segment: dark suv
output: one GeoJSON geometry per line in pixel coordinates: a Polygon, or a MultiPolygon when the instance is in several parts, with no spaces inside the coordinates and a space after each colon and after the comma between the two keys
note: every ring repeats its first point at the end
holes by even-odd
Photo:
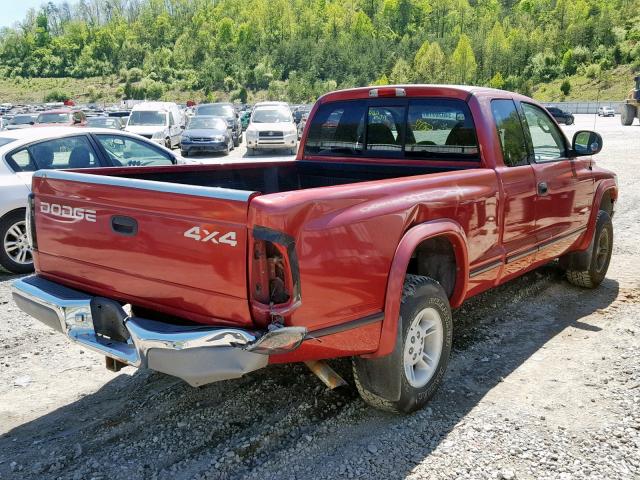
{"type": "Polygon", "coordinates": [[[229,103],[214,103],[210,104],[201,104],[196,107],[195,116],[215,116],[224,118],[228,126],[232,133],[234,147],[238,147],[241,142],[242,136],[242,126],[239,116],[234,109],[233,104],[229,103]]]}
{"type": "Polygon", "coordinates": [[[556,107],[547,107],[548,112],[551,114],[558,123],[563,123],[566,125],[572,125],[575,120],[573,114],[564,111],[556,107]]]}

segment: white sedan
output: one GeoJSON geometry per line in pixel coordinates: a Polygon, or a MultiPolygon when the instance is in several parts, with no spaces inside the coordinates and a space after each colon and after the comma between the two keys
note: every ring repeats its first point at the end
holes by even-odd
{"type": "Polygon", "coordinates": [[[107,129],[66,127],[44,127],[0,132],[0,265],[10,272],[19,273],[27,273],[33,270],[33,258],[27,239],[25,216],[33,172],[42,169],[78,169],[96,167],[108,167],[172,165],[182,163],[196,163],[184,159],[165,148],[137,135],[107,129]]]}

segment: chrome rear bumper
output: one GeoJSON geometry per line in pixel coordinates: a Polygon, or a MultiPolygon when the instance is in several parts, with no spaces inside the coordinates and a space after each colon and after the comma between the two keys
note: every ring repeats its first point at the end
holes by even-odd
{"type": "Polygon", "coordinates": [[[18,307],[46,325],[64,334],[71,340],[117,361],[139,368],[148,368],[179,377],[194,386],[237,377],[268,365],[268,354],[292,350],[298,347],[307,333],[304,327],[284,327],[265,332],[231,328],[176,325],[130,316],[118,305],[120,317],[129,337],[126,341],[115,341],[97,333],[94,327],[92,308],[92,296],[63,286],[35,275],[15,281],[12,286],[13,298],[18,307]]]}

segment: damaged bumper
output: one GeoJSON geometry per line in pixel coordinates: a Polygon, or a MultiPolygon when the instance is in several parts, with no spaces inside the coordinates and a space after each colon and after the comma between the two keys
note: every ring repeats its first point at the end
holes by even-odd
{"type": "Polygon", "coordinates": [[[140,368],[148,368],[181,378],[194,387],[217,381],[235,378],[268,365],[268,355],[297,349],[307,333],[304,327],[282,327],[266,332],[240,329],[191,325],[177,325],[131,316],[117,302],[88,295],[36,276],[16,280],[11,287],[15,303],[25,312],[50,327],[64,334],[71,340],[121,363],[140,368]]]}

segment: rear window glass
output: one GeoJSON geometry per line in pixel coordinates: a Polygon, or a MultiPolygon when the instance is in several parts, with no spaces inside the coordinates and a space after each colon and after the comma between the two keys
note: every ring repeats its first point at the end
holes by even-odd
{"type": "Polygon", "coordinates": [[[37,122],[39,124],[63,124],[71,122],[71,114],[67,113],[44,113],[39,115],[37,122]]]}
{"type": "Polygon", "coordinates": [[[457,100],[443,99],[409,99],[411,100],[390,101],[386,104],[376,105],[383,102],[360,101],[338,102],[322,105],[313,118],[305,146],[305,154],[312,155],[401,156],[414,159],[442,159],[479,160],[479,150],[476,134],[471,114],[465,102],[457,100]]]}

